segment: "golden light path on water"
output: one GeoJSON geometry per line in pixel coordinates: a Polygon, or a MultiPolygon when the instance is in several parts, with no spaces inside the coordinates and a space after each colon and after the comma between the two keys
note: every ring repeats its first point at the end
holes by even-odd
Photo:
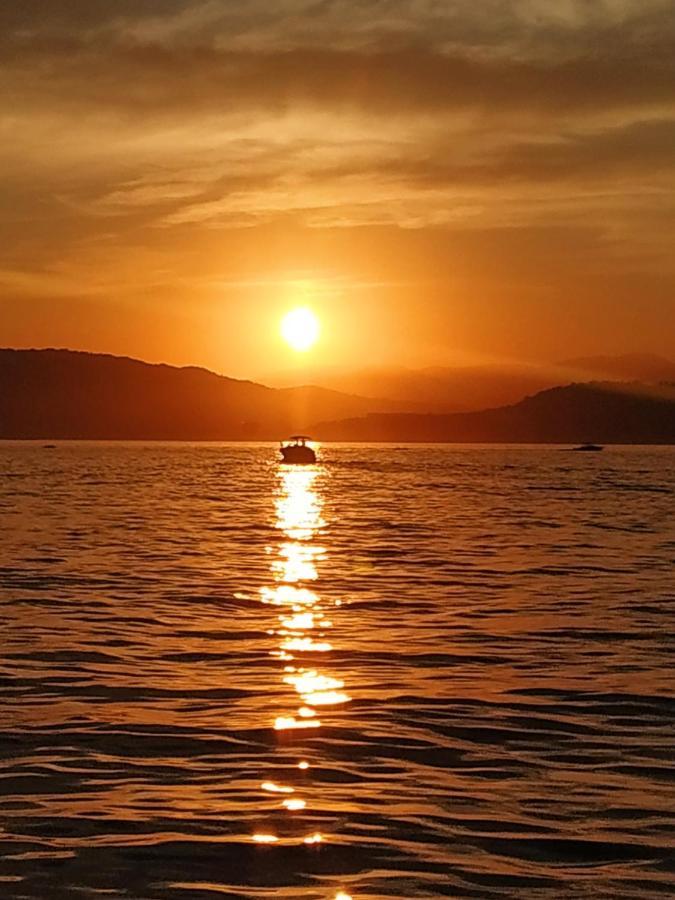
{"type": "MultiPolygon", "coordinates": [[[[279,489],[276,501],[276,526],[285,536],[270,567],[273,584],[261,589],[261,603],[277,608],[276,626],[269,631],[279,641],[270,654],[281,662],[280,677],[289,690],[289,709],[287,714],[276,716],[272,724],[277,733],[322,728],[319,711],[328,716],[332,708],[348,703],[351,699],[342,680],[329,671],[329,653],[334,648],[329,636],[332,623],[318,588],[320,564],[326,561],[328,551],[316,540],[325,524],[322,514],[322,498],[316,484],[322,474],[319,466],[279,465],[279,489]]],[[[260,785],[267,796],[278,796],[280,809],[289,815],[311,809],[312,785],[305,775],[300,785],[267,781],[260,785]]],[[[321,844],[330,837],[320,832],[303,832],[294,837],[281,837],[271,828],[254,833],[252,840],[260,844],[321,844]]],[[[299,758],[296,769],[304,773],[311,771],[311,761],[299,758]]],[[[334,900],[352,900],[349,894],[339,892],[333,895],[334,900]]],[[[333,613],[341,604],[339,599],[330,603],[333,613]]]]}

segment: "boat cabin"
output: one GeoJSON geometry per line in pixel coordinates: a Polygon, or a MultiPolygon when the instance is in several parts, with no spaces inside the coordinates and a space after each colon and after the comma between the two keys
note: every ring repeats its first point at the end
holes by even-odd
{"type": "Polygon", "coordinates": [[[291,437],[288,441],[281,443],[280,450],[282,457],[284,463],[293,464],[312,464],[316,462],[316,453],[308,444],[311,438],[305,435],[296,435],[291,437]]]}

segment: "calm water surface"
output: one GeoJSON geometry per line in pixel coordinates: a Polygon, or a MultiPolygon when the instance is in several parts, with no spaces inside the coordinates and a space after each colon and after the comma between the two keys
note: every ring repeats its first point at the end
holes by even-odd
{"type": "Polygon", "coordinates": [[[0,444],[0,606],[3,652],[0,674],[0,896],[11,898],[295,898],[309,900],[440,897],[655,898],[675,895],[675,450],[632,448],[585,456],[551,449],[327,446],[317,468],[281,468],[270,446],[58,445],[0,444]]]}

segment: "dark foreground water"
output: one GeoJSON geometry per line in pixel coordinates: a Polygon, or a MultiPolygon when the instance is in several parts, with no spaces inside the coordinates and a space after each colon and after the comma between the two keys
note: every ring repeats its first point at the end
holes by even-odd
{"type": "Polygon", "coordinates": [[[0,444],[0,609],[3,652],[0,673],[0,896],[10,898],[295,898],[309,900],[440,897],[655,898],[675,895],[675,450],[615,448],[594,456],[551,449],[328,447],[317,469],[282,469],[269,446],[33,445],[0,444]]]}

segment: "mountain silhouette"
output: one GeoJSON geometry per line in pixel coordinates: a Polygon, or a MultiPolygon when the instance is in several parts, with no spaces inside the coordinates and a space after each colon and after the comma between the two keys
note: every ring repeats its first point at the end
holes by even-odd
{"type": "Polygon", "coordinates": [[[328,416],[339,419],[389,407],[385,404],[312,386],[277,390],[252,382],[224,377],[200,368],[149,364],[129,358],[65,350],[1,350],[0,355],[0,438],[214,440],[278,439],[328,416]]]}
{"type": "Polygon", "coordinates": [[[579,443],[591,440],[604,443],[675,443],[675,385],[650,386],[640,384],[590,383],[564,386],[546,390],[510,406],[477,412],[441,415],[399,414],[374,414],[342,421],[321,423],[314,432],[323,440],[374,441],[562,443],[579,443]]]}
{"type": "MultiPolygon", "coordinates": [[[[528,396],[564,384],[597,381],[634,381],[653,383],[675,381],[675,362],[658,356],[642,354],[629,354],[621,356],[600,356],[566,360],[551,364],[529,363],[497,363],[457,366],[438,366],[415,369],[400,367],[375,367],[350,370],[312,370],[311,383],[339,391],[371,398],[384,398],[400,407],[398,411],[443,413],[476,411],[514,404],[528,396]]],[[[278,375],[271,383],[278,384],[290,383],[278,375]]]]}
{"type": "Polygon", "coordinates": [[[474,412],[452,413],[399,413],[395,404],[311,386],[280,389],[218,375],[201,368],[149,364],[129,358],[64,350],[0,350],[0,439],[275,440],[299,430],[325,440],[493,442],[538,442],[675,443],[675,386],[608,382],[576,384],[543,390],[514,404],[474,412]]]}

